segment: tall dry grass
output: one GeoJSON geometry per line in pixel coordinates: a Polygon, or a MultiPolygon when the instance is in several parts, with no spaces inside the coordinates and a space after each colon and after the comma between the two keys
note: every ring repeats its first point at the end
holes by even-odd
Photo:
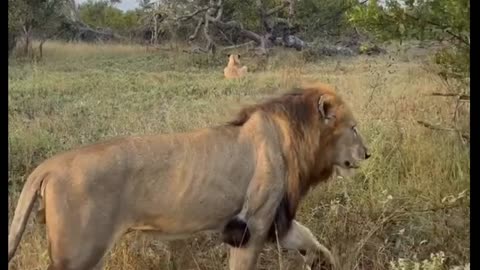
{"type": "MultiPolygon", "coordinates": [[[[334,85],[351,106],[360,123],[360,128],[369,143],[373,156],[353,179],[338,179],[319,186],[306,197],[297,218],[307,225],[321,241],[332,250],[344,269],[412,269],[424,259],[428,260],[423,269],[446,269],[469,262],[470,240],[469,188],[470,171],[469,146],[464,144],[454,132],[430,130],[417,124],[417,119],[436,123],[450,119],[454,106],[449,100],[429,97],[427,93],[445,90],[445,85],[426,69],[422,58],[409,59],[402,54],[378,57],[332,58],[306,61],[296,53],[280,51],[268,59],[265,72],[258,70],[242,80],[228,81],[221,77],[226,58],[222,55],[213,57],[160,50],[153,52],[131,45],[100,45],[46,43],[43,61],[33,64],[13,59],[9,67],[9,219],[12,214],[21,187],[28,173],[45,158],[76,146],[119,135],[182,131],[219,124],[230,119],[236,111],[244,105],[282,91],[303,80],[317,79],[334,85]],[[429,256],[444,253],[442,261],[429,256]]],[[[135,233],[125,237],[115,246],[107,260],[107,269],[224,269],[227,258],[226,247],[219,242],[216,235],[198,235],[187,241],[161,242],[152,234],[135,233]]],[[[44,227],[31,221],[9,269],[46,269],[48,258],[44,227]]],[[[295,252],[279,252],[275,246],[265,247],[259,262],[259,269],[298,269],[301,261],[295,252]]],[[[244,64],[253,67],[258,59],[245,53],[242,58],[244,64]]]]}

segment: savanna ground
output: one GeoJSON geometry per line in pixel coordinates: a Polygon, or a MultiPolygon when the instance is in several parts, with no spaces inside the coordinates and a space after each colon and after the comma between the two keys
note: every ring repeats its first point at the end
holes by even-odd
{"type": "MultiPolygon", "coordinates": [[[[118,135],[184,131],[196,128],[217,125],[231,119],[242,106],[285,90],[300,80],[314,79],[333,84],[351,106],[359,121],[361,129],[370,146],[373,156],[353,179],[339,179],[320,185],[305,198],[297,218],[309,227],[319,239],[338,257],[343,269],[410,269],[407,263],[428,260],[423,269],[447,269],[470,262],[470,232],[469,193],[470,173],[469,146],[463,143],[456,132],[430,130],[417,124],[415,120],[425,120],[431,123],[444,123],[450,119],[455,105],[447,98],[426,96],[431,92],[448,91],[447,86],[433,72],[425,56],[404,51],[376,57],[328,58],[307,61],[298,52],[278,51],[266,62],[244,53],[241,61],[255,71],[245,79],[234,81],[223,80],[222,69],[227,60],[225,56],[210,58],[205,55],[192,55],[180,52],[148,51],[140,46],[65,44],[51,42],[45,45],[44,60],[34,64],[12,58],[9,67],[9,216],[10,220],[23,182],[36,165],[44,159],[60,151],[118,135]],[[391,266],[400,262],[408,266],[391,266]]],[[[134,233],[124,237],[113,249],[107,261],[107,269],[224,269],[228,257],[226,247],[214,236],[199,235],[189,240],[167,243],[170,247],[157,240],[153,234],[134,233]]],[[[46,269],[48,257],[44,227],[37,224],[33,214],[10,269],[46,269]]],[[[300,257],[294,252],[280,252],[274,245],[265,249],[259,262],[259,269],[300,269],[300,257]]],[[[469,108],[461,108],[465,115],[469,108]]]]}

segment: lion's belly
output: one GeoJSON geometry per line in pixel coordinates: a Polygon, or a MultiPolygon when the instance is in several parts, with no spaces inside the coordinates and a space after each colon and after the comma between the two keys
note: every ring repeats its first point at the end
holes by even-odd
{"type": "Polygon", "coordinates": [[[143,230],[155,230],[167,234],[188,234],[200,231],[221,229],[230,219],[240,212],[244,201],[244,196],[248,182],[243,179],[222,179],[217,177],[202,179],[201,175],[197,175],[200,179],[188,176],[174,180],[166,181],[146,196],[144,197],[149,199],[144,201],[143,205],[138,205],[134,208],[137,215],[135,224],[132,228],[143,230]]]}
{"type": "Polygon", "coordinates": [[[208,194],[209,196],[202,195],[198,196],[187,196],[180,198],[173,193],[162,198],[161,206],[155,209],[150,209],[150,211],[141,213],[132,229],[141,230],[153,230],[165,234],[174,235],[189,234],[201,231],[222,229],[226,223],[240,211],[243,204],[243,197],[231,194],[228,196],[213,192],[208,194]]]}

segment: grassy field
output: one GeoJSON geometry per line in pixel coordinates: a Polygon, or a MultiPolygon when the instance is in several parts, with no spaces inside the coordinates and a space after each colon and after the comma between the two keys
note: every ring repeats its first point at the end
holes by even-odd
{"type": "MultiPolygon", "coordinates": [[[[319,186],[309,194],[303,203],[298,216],[337,257],[343,269],[412,269],[408,265],[428,259],[423,269],[447,269],[470,262],[470,169],[469,146],[463,143],[456,132],[430,130],[417,124],[416,120],[448,124],[454,108],[450,99],[426,96],[431,92],[449,91],[444,83],[424,64],[425,58],[407,53],[394,53],[387,56],[371,57],[307,59],[295,52],[278,51],[266,61],[244,54],[241,60],[255,71],[243,80],[229,81],[223,79],[223,66],[227,60],[225,56],[210,58],[204,55],[192,55],[180,52],[150,51],[135,46],[46,43],[43,61],[35,64],[13,59],[9,66],[9,221],[12,215],[19,192],[25,179],[38,163],[55,153],[80,145],[119,135],[182,131],[220,124],[230,119],[243,106],[285,90],[301,80],[314,79],[333,84],[352,108],[371,149],[373,156],[353,179],[338,179],[319,186]]],[[[107,269],[225,269],[227,250],[214,235],[199,235],[187,241],[159,242],[153,234],[134,233],[123,238],[112,251],[107,261],[107,269]]],[[[9,269],[46,269],[48,258],[44,227],[31,218],[28,227],[9,269]]],[[[265,248],[259,263],[259,269],[299,269],[300,256],[293,252],[280,252],[273,246],[265,248]]]]}

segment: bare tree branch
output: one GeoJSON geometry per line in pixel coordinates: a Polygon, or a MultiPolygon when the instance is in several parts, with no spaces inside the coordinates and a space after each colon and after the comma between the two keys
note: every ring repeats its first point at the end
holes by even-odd
{"type": "MultiPolygon", "coordinates": [[[[213,41],[209,34],[209,20],[206,18],[204,24],[203,31],[205,39],[206,37],[207,42],[206,49],[207,51],[210,50],[213,43],[213,41]]],[[[208,15],[205,16],[207,17],[208,15]]]]}
{"type": "MultiPolygon", "coordinates": [[[[245,29],[241,23],[232,20],[227,22],[221,20],[222,19],[224,8],[224,0],[210,0],[208,6],[209,7],[200,8],[189,14],[176,18],[177,21],[186,21],[191,19],[198,15],[202,16],[202,19],[199,19],[192,35],[190,35],[189,40],[194,40],[198,35],[200,28],[203,28],[203,34],[207,42],[206,49],[208,51],[214,50],[215,44],[210,32],[210,27],[213,25],[217,27],[221,30],[227,28],[233,28],[237,30],[240,35],[255,42],[261,49],[265,53],[267,49],[274,45],[271,39],[274,38],[272,33],[273,29],[270,24],[275,25],[280,23],[284,23],[290,27],[290,21],[283,18],[271,17],[276,13],[287,7],[292,8],[292,0],[283,0],[282,4],[267,10],[264,8],[264,4],[262,0],[257,0],[255,1],[261,21],[265,28],[265,34],[259,34],[245,29]]],[[[293,10],[290,10],[289,14],[293,14],[293,10]]]]}
{"type": "Polygon", "coordinates": [[[222,15],[223,11],[223,6],[221,6],[218,11],[216,17],[212,18],[210,16],[210,20],[213,22],[219,21],[222,15]]]}
{"type": "Polygon", "coordinates": [[[189,36],[189,39],[190,41],[195,39],[198,35],[200,28],[203,24],[204,23],[204,19],[202,18],[201,17],[198,21],[197,26],[196,26],[193,34],[189,36]]]}
{"type": "Polygon", "coordinates": [[[261,39],[262,39],[260,35],[251,31],[244,29],[242,24],[238,22],[231,20],[233,21],[226,22],[218,21],[214,22],[214,24],[222,28],[226,28],[231,27],[236,28],[239,30],[240,34],[247,38],[252,40],[259,44],[261,43],[261,39]]]}
{"type": "Polygon", "coordinates": [[[254,41],[251,41],[244,43],[236,45],[235,45],[224,47],[220,50],[224,51],[222,50],[236,49],[238,48],[251,46],[255,45],[255,42],[254,41]]]}
{"type": "Polygon", "coordinates": [[[186,21],[192,18],[202,12],[208,11],[207,10],[211,7],[206,7],[197,10],[189,14],[178,17],[173,20],[180,21],[186,21]]]}
{"type": "Polygon", "coordinates": [[[207,41],[206,50],[212,53],[216,46],[212,38],[209,33],[209,26],[210,22],[213,23],[220,20],[221,17],[223,12],[223,0],[218,0],[216,4],[215,5],[214,0],[210,0],[210,4],[209,9],[205,12],[205,16],[203,29],[204,35],[207,41]]]}
{"type": "Polygon", "coordinates": [[[209,13],[206,14],[211,22],[215,22],[220,20],[223,14],[223,0],[218,0],[218,1],[216,5],[217,13],[215,17],[211,17],[209,13]]]}
{"type": "Polygon", "coordinates": [[[227,36],[221,29],[219,29],[219,33],[223,36],[225,40],[227,40],[230,44],[235,45],[235,43],[229,38],[227,36]]]}

